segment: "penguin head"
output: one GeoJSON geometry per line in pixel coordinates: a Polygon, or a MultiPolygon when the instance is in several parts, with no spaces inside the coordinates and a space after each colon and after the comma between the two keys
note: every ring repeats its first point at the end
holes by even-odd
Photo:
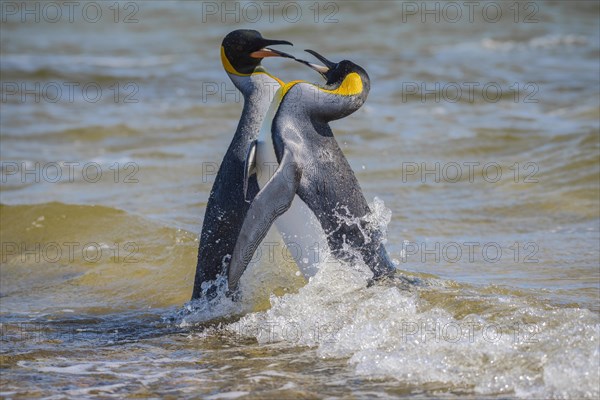
{"type": "Polygon", "coordinates": [[[325,78],[326,82],[324,86],[318,86],[320,100],[316,103],[321,103],[319,107],[319,113],[327,120],[333,120],[342,118],[351,114],[360,108],[367,98],[370,88],[370,79],[367,73],[363,68],[349,60],[344,60],[336,63],[329,60],[323,56],[312,50],[305,50],[321,61],[324,65],[315,64],[296,58],[296,60],[308,66],[321,74],[325,78]]]}
{"type": "Polygon", "coordinates": [[[263,38],[261,34],[255,30],[247,30],[243,29],[230,32],[222,41],[221,52],[221,57],[223,65],[227,72],[234,75],[245,76],[252,74],[260,64],[263,58],[268,57],[285,57],[292,58],[294,57],[282,52],[268,48],[266,46],[282,44],[292,45],[292,43],[282,40],[272,40],[263,38]]]}
{"type": "Polygon", "coordinates": [[[307,65],[321,74],[326,80],[326,86],[335,86],[341,84],[345,77],[350,73],[355,72],[364,77],[368,84],[370,81],[368,75],[364,69],[356,64],[348,60],[344,60],[337,63],[331,61],[315,51],[307,49],[305,51],[319,59],[324,65],[313,64],[302,60],[295,59],[307,65]]]}

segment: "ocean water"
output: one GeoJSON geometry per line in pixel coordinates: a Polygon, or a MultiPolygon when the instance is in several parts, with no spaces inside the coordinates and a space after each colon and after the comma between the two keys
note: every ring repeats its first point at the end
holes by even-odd
{"type": "MultiPolygon", "coordinates": [[[[600,22],[598,2],[484,1],[470,7],[461,2],[293,2],[286,6],[260,2],[239,3],[176,1],[78,3],[2,1],[0,31],[0,157],[1,161],[0,236],[0,396],[7,398],[166,397],[221,399],[344,398],[597,398],[600,393],[600,22]],[[282,49],[309,60],[303,49],[311,48],[336,61],[348,58],[366,69],[372,80],[367,103],[354,114],[331,125],[387,238],[386,246],[402,274],[420,279],[419,286],[390,281],[368,287],[369,268],[323,259],[319,273],[308,282],[303,279],[275,231],[270,233],[242,280],[243,301],[189,302],[204,211],[215,173],[235,129],[243,103],[220,65],[219,46],[224,35],[236,28],[258,29],[268,38],[291,40],[295,47],[282,49]]],[[[285,81],[300,79],[321,82],[317,73],[287,59],[266,59],[264,66],[285,81]]]]}

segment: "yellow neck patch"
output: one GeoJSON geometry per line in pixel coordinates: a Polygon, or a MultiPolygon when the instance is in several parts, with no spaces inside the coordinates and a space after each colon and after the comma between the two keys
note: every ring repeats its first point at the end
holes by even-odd
{"type": "Polygon", "coordinates": [[[294,80],[296,81],[291,81],[284,84],[281,89],[281,98],[283,98],[286,94],[295,84],[302,83],[308,83],[308,82],[300,80],[294,80]]]}
{"type": "MultiPolygon", "coordinates": [[[[352,72],[346,76],[338,88],[331,90],[329,90],[318,87],[318,89],[326,93],[343,96],[351,96],[359,94],[363,91],[363,84],[359,74],[352,72]]],[[[291,81],[282,86],[281,93],[282,97],[295,85],[299,83],[310,83],[305,81],[297,80],[295,81],[291,81]]]]}
{"type": "Polygon", "coordinates": [[[337,95],[347,96],[351,96],[359,94],[363,91],[363,84],[359,74],[353,72],[348,74],[338,88],[332,90],[320,89],[325,92],[330,93],[337,95]]]}

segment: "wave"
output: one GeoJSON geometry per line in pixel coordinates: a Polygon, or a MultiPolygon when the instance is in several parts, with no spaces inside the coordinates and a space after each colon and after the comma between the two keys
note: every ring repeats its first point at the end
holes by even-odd
{"type": "MultiPolygon", "coordinates": [[[[170,316],[175,328],[201,327],[200,335],[225,334],[258,341],[258,345],[276,343],[289,349],[308,346],[321,358],[345,360],[358,376],[373,379],[396,379],[406,385],[438,393],[456,393],[465,395],[561,398],[597,398],[600,377],[590,372],[600,368],[600,322],[598,314],[574,304],[564,306],[549,304],[526,291],[494,286],[475,286],[415,273],[421,284],[409,285],[403,280],[390,280],[370,286],[371,271],[363,263],[323,262],[317,274],[307,282],[292,272],[295,267],[277,255],[270,263],[260,263],[248,269],[242,282],[243,302],[234,303],[222,296],[209,302],[202,300],[191,302],[170,316]]],[[[196,235],[111,207],[45,203],[34,205],[0,206],[2,246],[1,286],[2,312],[10,314],[60,312],[108,314],[128,309],[138,310],[182,304],[190,297],[197,247],[196,235]],[[65,255],[54,261],[56,246],[64,250],[69,246],[76,248],[72,258],[65,255]],[[108,252],[109,256],[95,259],[98,250],[108,252]],[[135,243],[133,250],[125,245],[135,243]],[[12,242],[17,248],[5,245],[12,242]]],[[[383,205],[375,210],[375,217],[384,215],[388,210],[383,205]]]]}
{"type": "Polygon", "coordinates": [[[86,310],[93,313],[111,312],[120,309],[159,307],[185,303],[191,295],[197,251],[197,235],[187,231],[167,226],[147,218],[110,207],[66,204],[55,202],[31,205],[0,205],[2,246],[0,257],[2,267],[0,289],[3,313],[69,309],[86,310]]]}
{"type": "Polygon", "coordinates": [[[589,44],[589,39],[585,36],[573,34],[550,34],[552,35],[547,35],[535,37],[523,42],[512,40],[500,40],[488,38],[481,39],[481,46],[487,49],[505,51],[535,49],[551,49],[559,47],[564,47],[585,46],[589,44]]]}
{"type": "MultiPolygon", "coordinates": [[[[199,327],[201,337],[225,334],[244,339],[253,339],[260,345],[276,343],[289,349],[307,346],[314,349],[319,358],[345,360],[358,376],[373,379],[397,379],[401,384],[430,392],[482,396],[513,396],[527,398],[597,398],[600,376],[588,372],[600,368],[600,319],[597,313],[573,303],[567,305],[551,304],[529,291],[491,285],[483,286],[467,285],[425,274],[411,273],[409,284],[400,270],[397,277],[370,286],[371,270],[361,262],[350,263],[329,260],[321,263],[318,273],[305,284],[283,294],[271,294],[267,304],[257,304],[254,291],[265,282],[247,274],[242,281],[242,303],[233,303],[223,296],[210,301],[199,300],[187,304],[173,319],[179,328],[199,327]],[[235,323],[227,320],[240,317],[235,323]]],[[[380,215],[388,210],[381,207],[374,213],[380,215]]]]}
{"type": "Polygon", "coordinates": [[[118,137],[131,137],[142,136],[144,132],[130,125],[123,123],[113,125],[94,125],[82,126],[57,130],[46,130],[42,132],[22,130],[14,134],[7,133],[2,136],[7,139],[46,141],[59,142],[70,142],[74,141],[87,142],[99,142],[108,139],[118,137]]]}
{"type": "Polygon", "coordinates": [[[23,79],[44,79],[60,77],[73,80],[74,75],[83,74],[95,80],[102,80],[136,78],[143,75],[146,70],[156,67],[159,71],[175,63],[175,57],[167,55],[159,56],[148,56],[140,58],[132,57],[73,55],[56,55],[9,54],[3,56],[2,71],[4,79],[15,77],[23,79]]]}
{"type": "Polygon", "coordinates": [[[532,299],[525,293],[496,287],[476,288],[436,279],[425,279],[429,284],[408,289],[392,282],[368,287],[369,270],[363,265],[326,265],[299,293],[270,298],[270,310],[246,314],[239,321],[225,325],[224,330],[232,334],[255,339],[259,344],[278,343],[290,347],[305,346],[314,347],[320,358],[346,359],[357,375],[369,378],[392,378],[408,385],[439,393],[486,396],[496,395],[545,398],[594,398],[598,397],[599,377],[593,373],[599,366],[598,338],[600,334],[600,323],[597,315],[585,309],[555,307],[532,299]]]}

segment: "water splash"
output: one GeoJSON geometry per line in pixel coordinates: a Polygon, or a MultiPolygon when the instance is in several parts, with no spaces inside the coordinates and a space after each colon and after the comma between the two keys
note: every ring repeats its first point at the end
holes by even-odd
{"type": "Polygon", "coordinates": [[[250,311],[247,303],[234,301],[229,297],[226,296],[227,290],[227,275],[219,275],[214,282],[204,282],[201,287],[203,292],[200,298],[192,300],[184,305],[172,318],[172,322],[182,328],[198,325],[206,322],[233,315],[239,315],[250,311]]]}
{"type": "Polygon", "coordinates": [[[226,331],[245,337],[255,338],[259,344],[280,343],[293,347],[302,346],[316,347],[317,355],[323,358],[346,358],[357,374],[371,378],[393,378],[417,387],[438,388],[443,391],[481,395],[511,395],[519,397],[594,398],[598,395],[598,373],[599,361],[598,342],[600,331],[598,316],[585,309],[563,309],[536,303],[526,298],[503,293],[489,294],[475,288],[461,287],[453,282],[434,280],[434,284],[407,289],[393,282],[367,287],[371,272],[365,264],[336,262],[322,265],[316,276],[296,294],[289,294],[281,297],[271,296],[271,308],[267,311],[251,313],[225,327],[226,331]]]}

